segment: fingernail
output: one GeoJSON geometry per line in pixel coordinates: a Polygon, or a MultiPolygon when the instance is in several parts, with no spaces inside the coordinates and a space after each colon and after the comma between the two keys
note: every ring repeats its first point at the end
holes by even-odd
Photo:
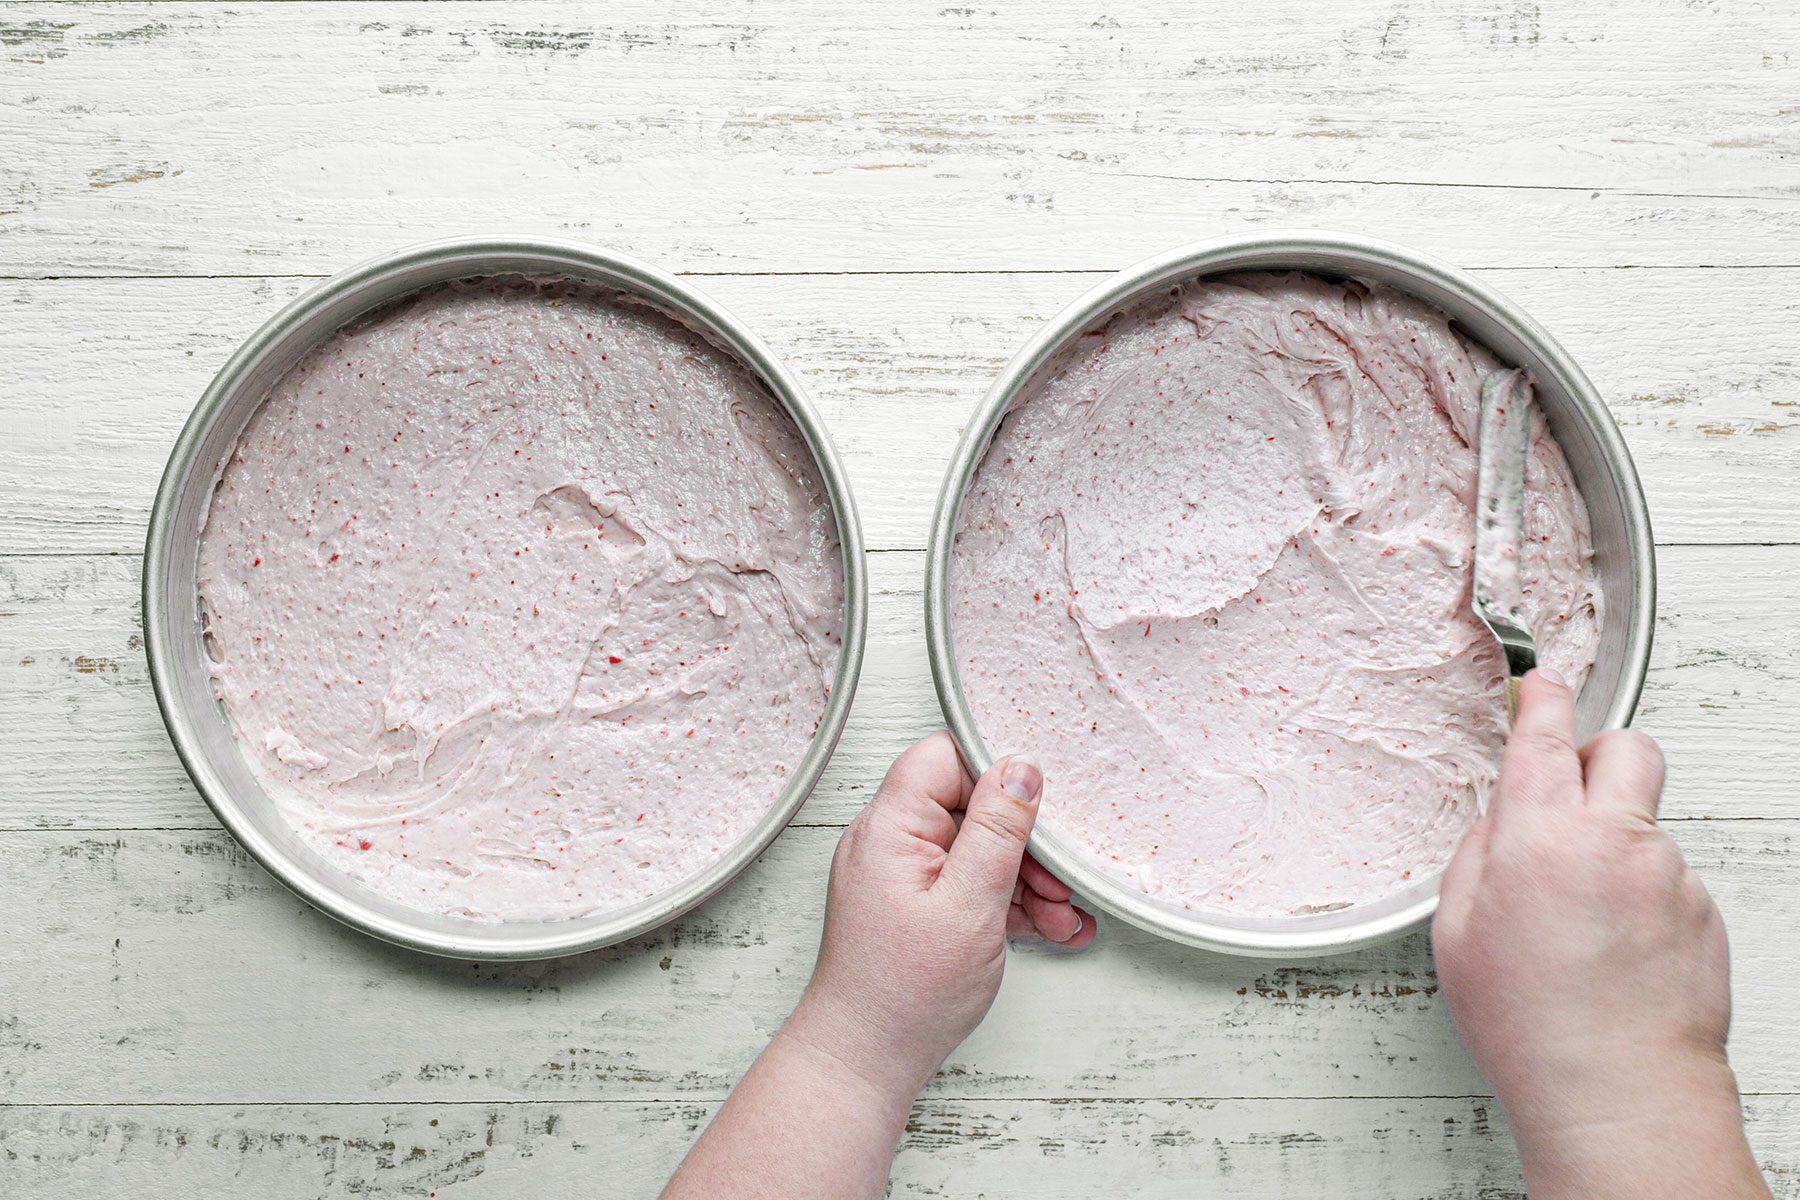
{"type": "Polygon", "coordinates": [[[1537,674],[1548,682],[1561,686],[1567,686],[1564,677],[1556,671],[1549,668],[1540,667],[1536,668],[1537,674]]]}
{"type": "Polygon", "coordinates": [[[1034,803],[1041,791],[1042,777],[1040,770],[1028,755],[1012,755],[1005,769],[1001,782],[1002,790],[1012,798],[1024,804],[1034,803]]]}
{"type": "Polygon", "coordinates": [[[1078,909],[1075,913],[1077,920],[1077,924],[1075,929],[1068,940],[1072,940],[1083,932],[1085,925],[1084,920],[1078,909]]]}

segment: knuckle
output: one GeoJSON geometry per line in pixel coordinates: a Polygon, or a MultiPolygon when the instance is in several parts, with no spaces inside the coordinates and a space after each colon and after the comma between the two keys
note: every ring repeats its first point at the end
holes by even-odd
{"type": "Polygon", "coordinates": [[[1626,814],[1618,814],[1610,824],[1613,835],[1622,840],[1630,852],[1649,864],[1662,865],[1667,860],[1684,863],[1679,848],[1661,827],[1626,814]]]}
{"type": "Polygon", "coordinates": [[[1692,874],[1679,846],[1659,827],[1631,817],[1622,817],[1611,826],[1614,869],[1632,878],[1641,887],[1659,894],[1673,894],[1683,889],[1692,874]]]}
{"type": "Polygon", "coordinates": [[[903,752],[891,763],[880,784],[875,799],[876,803],[894,794],[908,789],[918,772],[920,747],[916,745],[903,752]]]}
{"type": "Polygon", "coordinates": [[[1602,736],[1619,745],[1630,754],[1641,761],[1660,765],[1663,761],[1663,752],[1654,738],[1640,730],[1630,728],[1609,731],[1602,736]]]}
{"type": "Polygon", "coordinates": [[[1604,732],[1596,736],[1595,741],[1617,754],[1621,761],[1647,776],[1659,778],[1665,769],[1665,759],[1661,746],[1649,735],[1637,729],[1618,729],[1604,732]]]}
{"type": "Polygon", "coordinates": [[[1568,753],[1573,750],[1573,746],[1566,734],[1555,728],[1538,726],[1530,728],[1515,736],[1515,741],[1529,762],[1568,753]]]}
{"type": "Polygon", "coordinates": [[[982,807],[970,813],[963,823],[962,836],[966,836],[973,830],[978,838],[988,838],[1023,843],[1029,830],[1021,812],[1009,811],[1007,806],[991,805],[982,807]]]}
{"type": "Polygon", "coordinates": [[[1659,851],[1658,840],[1660,832],[1655,826],[1628,814],[1609,812],[1596,821],[1595,849],[1604,861],[1620,861],[1628,864],[1634,869],[1643,869],[1659,851]]]}
{"type": "Polygon", "coordinates": [[[1557,732],[1516,733],[1508,746],[1502,761],[1499,785],[1510,793],[1549,798],[1572,786],[1580,786],[1580,776],[1574,753],[1565,740],[1557,732]]]}
{"type": "Polygon", "coordinates": [[[916,786],[922,778],[931,772],[946,752],[949,735],[941,730],[915,743],[902,752],[890,765],[879,790],[885,792],[910,789],[916,786]]]}
{"type": "Polygon", "coordinates": [[[1594,838],[1584,822],[1569,819],[1567,814],[1545,812],[1535,815],[1535,819],[1517,825],[1504,841],[1504,853],[1509,861],[1535,875],[1560,876],[1581,870],[1606,855],[1597,852],[1594,838]]]}
{"type": "Polygon", "coordinates": [[[1580,786],[1578,777],[1529,756],[1508,759],[1497,785],[1509,799],[1523,801],[1527,806],[1560,807],[1572,789],[1578,791],[1580,786]]]}
{"type": "Polygon", "coordinates": [[[1694,878],[1682,853],[1672,840],[1663,835],[1647,843],[1645,854],[1649,869],[1653,871],[1657,879],[1673,891],[1682,888],[1690,877],[1694,878]]]}
{"type": "Polygon", "coordinates": [[[923,863],[934,863],[940,861],[944,852],[938,845],[922,838],[908,837],[898,840],[898,852],[909,859],[916,859],[923,863]]]}
{"type": "Polygon", "coordinates": [[[1554,800],[1559,789],[1554,781],[1541,772],[1530,770],[1513,770],[1503,779],[1502,784],[1509,797],[1532,803],[1554,800]]]}
{"type": "Polygon", "coordinates": [[[1593,857],[1588,840],[1575,831],[1567,830],[1560,822],[1538,828],[1525,840],[1525,851],[1532,864],[1559,877],[1581,870],[1593,857]]]}
{"type": "Polygon", "coordinates": [[[1698,874],[1687,868],[1683,873],[1678,885],[1680,897],[1690,910],[1709,919],[1718,916],[1718,910],[1708,890],[1698,874]]]}

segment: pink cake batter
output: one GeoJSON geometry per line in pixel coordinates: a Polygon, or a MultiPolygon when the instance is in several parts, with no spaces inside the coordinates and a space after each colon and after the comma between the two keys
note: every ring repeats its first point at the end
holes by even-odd
{"type": "Polygon", "coordinates": [[[670,887],[704,867],[745,835],[783,791],[819,727],[838,659],[844,596],[837,530],[810,452],[784,409],[732,355],[643,301],[582,285],[514,277],[438,287],[328,339],[275,386],[223,466],[203,534],[199,569],[218,693],[255,769],[304,842],[380,894],[424,911],[488,919],[562,919],[617,908],[670,887]]]}
{"type": "MultiPolygon", "coordinates": [[[[1301,914],[1375,900],[1442,869],[1495,777],[1507,729],[1501,650],[1469,610],[1478,393],[1483,376],[1500,365],[1427,304],[1388,288],[1272,274],[1205,279],[1157,296],[1083,336],[1022,393],[981,462],[960,514],[950,573],[952,641],[967,697],[989,749],[1033,752],[1045,768],[1045,826],[1117,878],[1178,906],[1248,915],[1301,914]]],[[[1578,685],[1592,665],[1602,618],[1586,509],[1559,448],[1534,410],[1524,562],[1525,610],[1545,663],[1578,685]]]]}

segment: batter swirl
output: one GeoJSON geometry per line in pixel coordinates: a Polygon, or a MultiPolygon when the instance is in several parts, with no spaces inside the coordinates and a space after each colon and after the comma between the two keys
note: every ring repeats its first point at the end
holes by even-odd
{"type": "Polygon", "coordinates": [[[427,911],[490,919],[569,918],[628,905],[681,881],[734,845],[781,794],[819,726],[836,668],[845,600],[837,530],[807,446],[779,403],[731,354],[643,301],[579,284],[512,277],[439,287],[331,337],[278,382],[223,466],[203,534],[199,571],[217,691],[255,769],[302,838],[340,868],[390,898],[427,911]]]}
{"type": "MultiPolygon", "coordinates": [[[[1260,915],[1313,911],[1373,900],[1443,866],[1495,777],[1507,727],[1500,649],[1469,610],[1479,382],[1500,364],[1426,303],[1388,288],[1287,273],[1205,279],[1152,298],[1081,337],[1025,389],[994,437],[963,501],[950,571],[950,617],[957,661],[975,721],[994,753],[1030,749],[1045,767],[1045,823],[1113,875],[1182,907],[1260,915]]],[[[1586,510],[1560,450],[1535,411],[1522,580],[1541,659],[1578,686],[1592,664],[1602,618],[1586,510]]]]}

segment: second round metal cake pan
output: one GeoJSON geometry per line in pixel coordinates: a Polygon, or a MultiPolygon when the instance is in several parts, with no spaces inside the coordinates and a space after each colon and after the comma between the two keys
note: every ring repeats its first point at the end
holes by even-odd
{"type": "MultiPolygon", "coordinates": [[[[1537,400],[1567,458],[1591,517],[1596,566],[1608,611],[1596,660],[1577,707],[1581,736],[1629,723],[1648,671],[1655,603],[1654,553],[1648,512],[1633,461],[1615,422],[1586,375],[1554,338],[1519,306],[1465,273],[1400,245],[1334,233],[1296,231],[1202,242],[1176,249],[1118,273],[1051,318],[1004,367],[967,425],[944,480],[932,523],[925,584],[925,616],[930,665],[943,713],[971,770],[984,771],[993,759],[963,692],[949,617],[949,575],[961,501],[997,428],[1023,391],[1071,340],[1159,289],[1204,276],[1256,270],[1295,270],[1382,283],[1419,297],[1450,316],[1462,331],[1509,363],[1527,368],[1536,384],[1537,400]]],[[[1033,854],[1101,909],[1134,925],[1182,943],[1218,952],[1261,957],[1304,957],[1339,953],[1402,935],[1428,924],[1437,906],[1437,877],[1426,878],[1380,901],[1305,916],[1244,918],[1177,907],[1117,880],[1041,824],[1030,839],[1033,854]]]]}

